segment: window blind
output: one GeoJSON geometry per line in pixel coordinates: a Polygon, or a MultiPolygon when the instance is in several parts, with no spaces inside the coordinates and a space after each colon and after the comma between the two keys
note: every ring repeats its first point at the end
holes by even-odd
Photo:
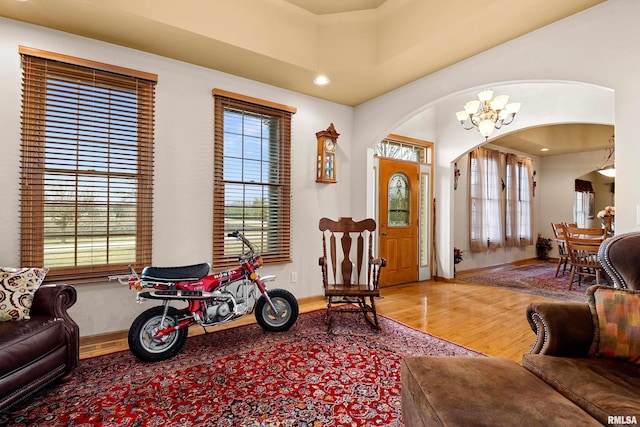
{"type": "Polygon", "coordinates": [[[21,265],[50,267],[46,280],[73,283],[103,279],[109,274],[125,272],[129,263],[139,269],[151,263],[152,245],[154,104],[155,81],[118,72],[118,68],[96,63],[95,69],[89,61],[21,48],[23,75],[22,100],[21,205],[21,265]]]}
{"type": "Polygon", "coordinates": [[[235,97],[231,94],[214,90],[214,114],[215,118],[214,141],[214,197],[213,220],[213,264],[215,268],[237,265],[238,255],[245,251],[240,242],[226,237],[229,232],[239,230],[254,244],[266,263],[277,263],[290,262],[290,230],[291,118],[295,110],[280,108],[272,103],[259,103],[248,101],[246,97],[235,97]]]}

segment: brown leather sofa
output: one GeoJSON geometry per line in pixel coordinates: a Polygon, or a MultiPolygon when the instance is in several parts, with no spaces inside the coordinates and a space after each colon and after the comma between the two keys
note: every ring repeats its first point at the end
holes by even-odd
{"type": "Polygon", "coordinates": [[[68,377],[79,362],[79,328],[66,311],[76,302],[77,295],[74,287],[67,285],[42,285],[35,293],[30,313],[30,320],[0,322],[0,412],[8,408],[59,378],[68,377]]]}
{"type": "MultiPolygon", "coordinates": [[[[523,356],[522,365],[501,358],[406,357],[402,366],[402,415],[405,426],[456,426],[523,425],[531,426],[640,425],[640,365],[618,359],[588,356],[595,330],[593,317],[588,303],[556,301],[531,303],[526,310],[527,318],[536,338],[530,353],[523,356]]],[[[600,247],[599,256],[603,267],[617,288],[640,289],[640,233],[629,233],[606,240],[600,247]]]]}

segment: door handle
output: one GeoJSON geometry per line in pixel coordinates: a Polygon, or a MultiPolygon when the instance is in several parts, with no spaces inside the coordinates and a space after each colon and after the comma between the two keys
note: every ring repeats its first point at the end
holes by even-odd
{"type": "Polygon", "coordinates": [[[386,236],[387,234],[387,232],[382,232],[381,234],[382,236],[386,236]]]}

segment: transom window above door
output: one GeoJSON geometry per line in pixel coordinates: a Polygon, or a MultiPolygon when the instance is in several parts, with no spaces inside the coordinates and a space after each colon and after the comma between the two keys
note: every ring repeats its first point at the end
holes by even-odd
{"type": "Polygon", "coordinates": [[[411,161],[419,163],[432,164],[432,146],[426,146],[417,144],[413,144],[409,141],[404,140],[408,138],[403,137],[402,140],[397,140],[390,138],[386,138],[376,145],[375,149],[375,153],[377,156],[399,160],[411,161]]]}

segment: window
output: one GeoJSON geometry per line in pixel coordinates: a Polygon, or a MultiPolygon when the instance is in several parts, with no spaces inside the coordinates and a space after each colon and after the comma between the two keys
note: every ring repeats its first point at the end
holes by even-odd
{"type": "Polygon", "coordinates": [[[431,164],[432,150],[432,144],[424,145],[425,141],[414,142],[409,138],[403,137],[396,139],[387,138],[375,146],[375,154],[380,157],[390,158],[415,162],[431,164]]]}
{"type": "Polygon", "coordinates": [[[50,267],[47,280],[74,282],[104,279],[107,274],[122,273],[130,263],[139,269],[151,263],[152,237],[154,92],[156,76],[149,74],[28,48],[19,47],[23,66],[21,188],[21,263],[25,265],[50,267]]]}
{"type": "Polygon", "coordinates": [[[531,159],[519,157],[513,154],[506,154],[506,183],[505,187],[506,191],[506,215],[505,240],[506,246],[523,246],[533,244],[531,213],[532,208],[531,197],[531,159]]]}
{"type": "Polygon", "coordinates": [[[504,243],[503,217],[501,207],[501,183],[499,171],[499,155],[496,151],[479,147],[469,154],[470,164],[470,250],[474,252],[481,252],[491,248],[501,247],[504,243]]]}
{"type": "Polygon", "coordinates": [[[518,157],[513,154],[502,154],[498,151],[482,148],[477,148],[469,154],[470,186],[470,249],[475,253],[502,246],[523,246],[533,244],[532,233],[532,168],[531,159],[518,157]]]}
{"type": "Polygon", "coordinates": [[[411,191],[409,179],[404,173],[399,172],[392,175],[389,181],[388,188],[388,213],[387,215],[389,227],[406,227],[410,226],[411,214],[410,210],[411,206],[411,191]]]}
{"type": "Polygon", "coordinates": [[[233,266],[243,251],[240,241],[225,237],[229,232],[239,230],[252,242],[266,263],[290,262],[290,191],[291,151],[291,117],[296,112],[294,108],[255,99],[214,89],[215,119],[214,146],[213,264],[214,268],[233,266]]]}
{"type": "Polygon", "coordinates": [[[574,201],[574,216],[573,214],[574,221],[578,227],[586,227],[586,218],[588,210],[588,198],[591,193],[585,192],[577,192],[576,190],[574,201]]]}
{"type": "Polygon", "coordinates": [[[578,227],[587,227],[587,220],[594,218],[594,192],[592,184],[590,181],[575,179],[575,194],[574,201],[573,218],[578,227]]]}

